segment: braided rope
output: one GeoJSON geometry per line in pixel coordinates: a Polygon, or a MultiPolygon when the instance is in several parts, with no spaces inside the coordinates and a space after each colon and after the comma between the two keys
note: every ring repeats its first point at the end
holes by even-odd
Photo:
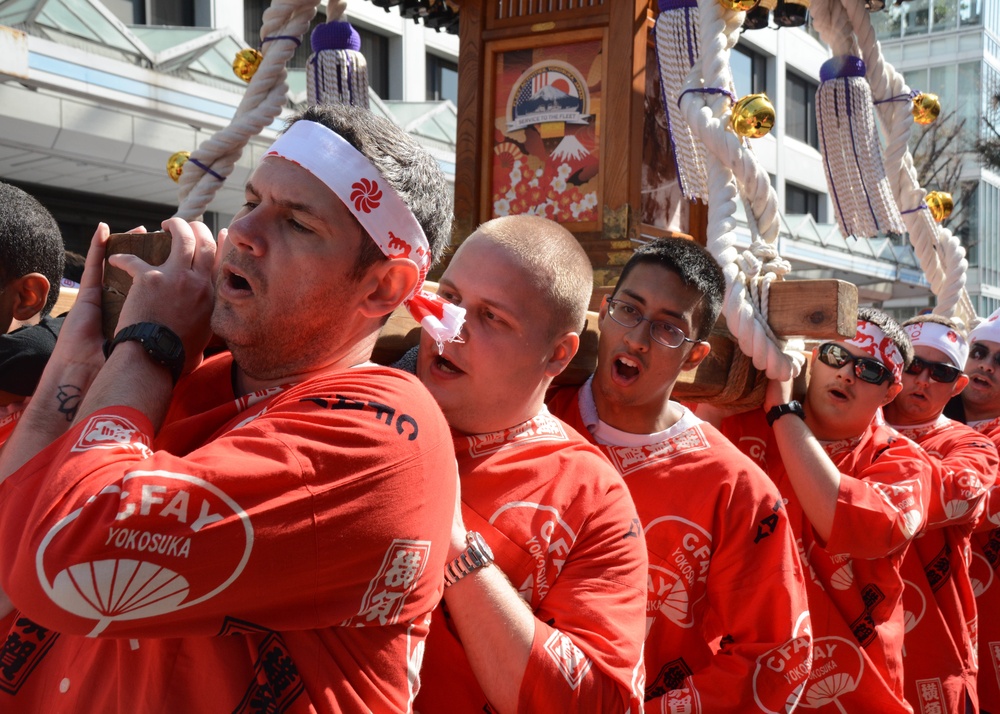
{"type": "Polygon", "coordinates": [[[814,4],[812,11],[814,24],[824,41],[838,52],[852,51],[862,57],[866,66],[866,75],[878,108],[880,120],[887,137],[884,162],[888,180],[922,270],[937,298],[934,313],[958,317],[970,326],[977,320],[974,309],[965,288],[968,264],[961,243],[951,232],[935,223],[927,211],[915,209],[922,205],[926,192],[919,184],[908,142],[912,121],[909,102],[885,101],[911,94],[901,74],[885,61],[872,26],[869,12],[862,3],[851,0],[831,0],[814,4]]]}
{"type": "Polygon", "coordinates": [[[723,309],[728,329],[736,338],[741,350],[752,359],[755,367],[774,379],[787,379],[798,374],[803,363],[801,353],[784,353],[783,344],[773,333],[767,323],[766,314],[769,284],[790,271],[790,265],[779,257],[776,246],[779,229],[777,198],[766,173],[745,141],[727,129],[731,101],[726,93],[700,90],[722,88],[732,91],[732,79],[728,53],[736,43],[745,15],[741,12],[724,11],[717,2],[708,2],[701,5],[700,19],[703,54],[688,74],[680,103],[688,123],[711,157],[707,164],[708,188],[712,199],[708,205],[707,246],[722,268],[727,286],[723,309]],[[750,248],[741,252],[735,248],[735,212],[740,191],[749,207],[747,223],[756,225],[750,248]]]}
{"type": "Polygon", "coordinates": [[[258,134],[278,116],[286,101],[286,64],[299,46],[295,39],[303,36],[315,14],[318,0],[275,0],[264,12],[261,33],[263,59],[252,79],[229,125],[205,140],[190,157],[213,170],[217,177],[205,171],[183,171],[179,183],[179,205],[175,215],[188,220],[195,220],[201,216],[223,183],[217,176],[221,176],[223,180],[229,176],[249,140],[258,134]],[[283,38],[275,41],[264,41],[279,36],[283,38]]]}
{"type": "Polygon", "coordinates": [[[706,180],[706,164],[704,147],[696,141],[683,113],[678,108],[678,100],[684,85],[684,79],[700,55],[699,38],[698,7],[690,7],[662,10],[657,18],[654,31],[661,90],[661,98],[666,117],[669,135],[674,152],[678,179],[683,195],[688,199],[699,199],[707,203],[709,197],[706,180]]]}

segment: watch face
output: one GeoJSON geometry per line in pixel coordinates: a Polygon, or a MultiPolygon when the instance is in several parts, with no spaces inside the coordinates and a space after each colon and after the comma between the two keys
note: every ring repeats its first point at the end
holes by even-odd
{"type": "Polygon", "coordinates": [[[174,355],[178,350],[180,346],[180,342],[173,333],[165,330],[156,330],[152,337],[156,348],[161,351],[170,355],[174,355]]]}
{"type": "Polygon", "coordinates": [[[470,544],[475,545],[486,557],[488,561],[492,562],[494,558],[493,552],[481,534],[477,532],[470,532],[470,544]]]}

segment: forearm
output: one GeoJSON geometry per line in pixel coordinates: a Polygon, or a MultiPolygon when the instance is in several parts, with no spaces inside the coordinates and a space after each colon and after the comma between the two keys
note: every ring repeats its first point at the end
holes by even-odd
{"type": "Polygon", "coordinates": [[[825,543],[830,537],[837,505],[842,475],[827,455],[822,446],[802,420],[792,416],[786,416],[773,423],[774,434],[788,477],[806,515],[816,532],[825,543]]]}
{"type": "Polygon", "coordinates": [[[531,653],[535,627],[535,617],[499,568],[492,566],[476,571],[445,590],[444,599],[470,664],[483,691],[495,711],[505,713],[516,712],[520,687],[531,653]]]}
{"type": "Polygon", "coordinates": [[[138,342],[125,342],[116,346],[106,365],[97,376],[81,404],[74,423],[79,423],[90,415],[112,406],[121,406],[134,408],[148,417],[157,432],[163,421],[173,392],[172,378],[168,370],[154,362],[138,342]]]}
{"type": "Polygon", "coordinates": [[[0,481],[5,479],[69,429],[75,419],[80,402],[96,376],[96,369],[90,364],[73,362],[63,363],[50,362],[33,396],[20,419],[20,423],[0,452],[0,481]]]}

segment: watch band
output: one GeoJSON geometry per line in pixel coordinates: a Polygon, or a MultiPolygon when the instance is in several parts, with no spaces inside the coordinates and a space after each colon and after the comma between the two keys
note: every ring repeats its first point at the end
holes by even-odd
{"type": "Polygon", "coordinates": [[[774,422],[778,419],[787,414],[794,414],[804,420],[805,416],[802,404],[798,400],[793,400],[785,404],[776,405],[766,412],[766,419],[769,426],[773,426],[774,422]]]}
{"type": "Polygon", "coordinates": [[[444,575],[445,587],[449,587],[473,572],[490,565],[494,562],[494,556],[489,546],[479,533],[471,531],[466,534],[467,549],[445,566],[444,575]]]}
{"type": "Polygon", "coordinates": [[[182,341],[176,333],[164,326],[156,323],[140,322],[128,326],[119,331],[112,340],[105,340],[103,350],[106,359],[110,357],[115,347],[122,342],[133,341],[139,342],[153,361],[169,370],[175,385],[181,375],[185,362],[185,353],[182,341]]]}

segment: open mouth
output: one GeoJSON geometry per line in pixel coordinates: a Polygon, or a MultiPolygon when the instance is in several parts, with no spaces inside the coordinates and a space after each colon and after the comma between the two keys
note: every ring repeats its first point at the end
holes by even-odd
{"type": "Polygon", "coordinates": [[[830,389],[829,394],[836,400],[841,401],[845,401],[848,399],[848,395],[844,392],[838,389],[830,389]]]}
{"type": "Polygon", "coordinates": [[[983,388],[989,388],[991,385],[989,381],[979,375],[974,375],[970,377],[970,382],[975,385],[979,386],[983,388]]]}
{"type": "Polygon", "coordinates": [[[456,375],[460,374],[464,374],[464,372],[443,356],[438,355],[434,359],[434,365],[436,369],[446,374],[452,374],[456,375]]]}
{"type": "Polygon", "coordinates": [[[616,381],[622,384],[628,384],[632,382],[639,376],[641,365],[635,360],[625,355],[618,355],[612,363],[612,369],[613,375],[616,381]]]}
{"type": "Polygon", "coordinates": [[[228,274],[227,281],[230,288],[239,291],[251,291],[251,287],[246,278],[239,274],[229,270],[228,274]]]}

